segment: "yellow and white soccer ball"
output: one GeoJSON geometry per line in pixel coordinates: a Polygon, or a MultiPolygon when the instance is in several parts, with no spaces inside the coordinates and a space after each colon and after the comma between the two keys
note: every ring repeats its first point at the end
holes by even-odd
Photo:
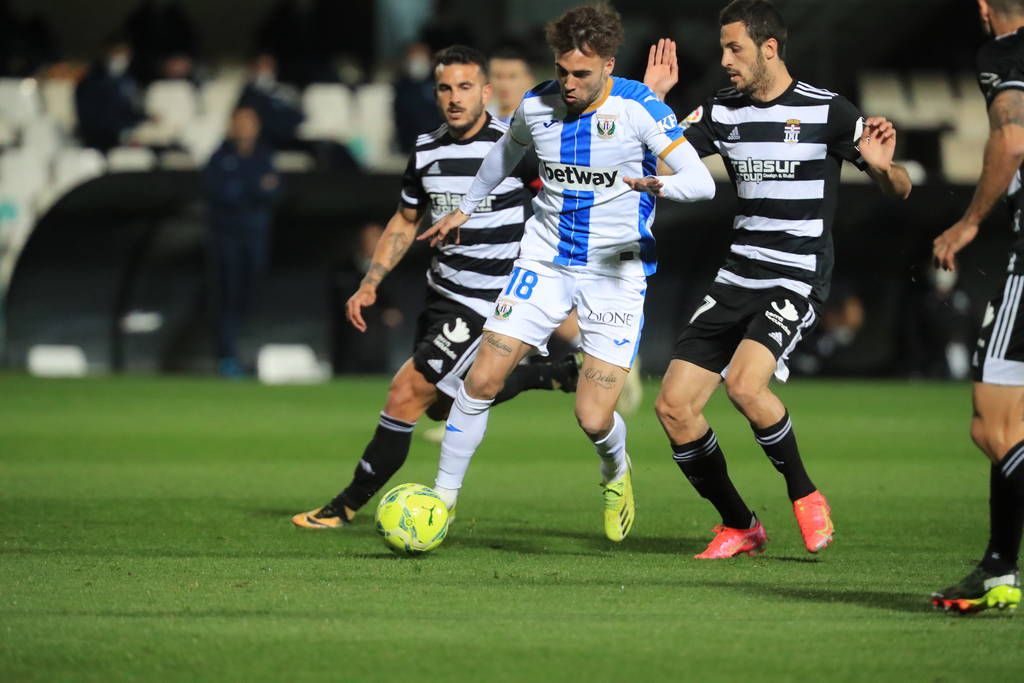
{"type": "Polygon", "coordinates": [[[428,552],[439,546],[447,534],[449,523],[448,508],[434,490],[424,485],[411,483],[396,486],[383,495],[375,513],[376,528],[387,546],[396,554],[417,555],[428,552]]]}

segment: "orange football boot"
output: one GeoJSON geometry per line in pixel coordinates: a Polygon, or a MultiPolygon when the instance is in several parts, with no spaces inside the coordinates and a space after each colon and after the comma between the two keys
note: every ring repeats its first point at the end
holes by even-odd
{"type": "Polygon", "coordinates": [[[763,552],[764,547],[768,540],[765,529],[758,520],[755,525],[748,529],[740,529],[717,525],[712,529],[716,536],[702,553],[695,555],[695,559],[726,559],[742,554],[753,556],[763,552]]]}
{"type": "Polygon", "coordinates": [[[817,490],[793,503],[793,508],[807,551],[815,554],[829,545],[833,540],[834,528],[830,516],[830,508],[826,498],[817,490]]]}

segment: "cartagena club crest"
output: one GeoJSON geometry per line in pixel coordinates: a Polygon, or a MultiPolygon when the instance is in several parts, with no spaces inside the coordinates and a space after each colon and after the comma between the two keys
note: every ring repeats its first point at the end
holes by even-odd
{"type": "Polygon", "coordinates": [[[785,134],[784,139],[784,143],[794,144],[798,143],[801,129],[801,121],[797,119],[788,119],[784,129],[785,134]]]}
{"type": "Polygon", "coordinates": [[[596,128],[598,136],[603,139],[608,139],[614,137],[616,130],[617,115],[598,115],[596,118],[596,128]]]}

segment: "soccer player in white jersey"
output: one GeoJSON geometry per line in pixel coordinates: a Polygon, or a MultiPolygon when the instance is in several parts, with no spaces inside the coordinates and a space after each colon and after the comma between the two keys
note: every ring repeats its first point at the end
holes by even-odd
{"type": "Polygon", "coordinates": [[[539,157],[542,190],[534,201],[534,214],[527,224],[519,258],[485,326],[484,341],[449,414],[435,488],[450,508],[454,506],[471,458],[484,437],[491,402],[516,364],[530,352],[543,352],[551,334],[574,306],[578,309],[584,355],[575,409],[578,423],[594,445],[601,462],[605,534],[612,541],[623,541],[635,520],[625,423],[613,409],[640,342],[647,277],[656,271],[652,226],[656,196],[688,202],[713,198],[713,180],[683,136],[675,115],[645,84],[611,76],[622,35],[621,18],[605,5],[575,7],[547,26],[547,42],[554,52],[557,79],[537,86],[523,98],[508,132],[487,156],[461,206],[419,237],[436,243],[459,238],[459,227],[469,219],[480,200],[509,173],[532,145],[539,157]],[[654,176],[659,157],[676,173],[669,176],[654,176]]]}
{"type": "Polygon", "coordinates": [[[806,549],[816,553],[832,542],[833,530],[828,502],[811,481],[800,457],[793,426],[785,406],[769,388],[770,378],[788,379],[787,356],[813,324],[828,294],[833,258],[831,231],[842,163],[847,160],[869,174],[886,196],[905,199],[912,189],[908,174],[893,161],[896,132],[884,117],[863,118],[852,104],[840,96],[791,78],[783,58],[788,33],[779,12],[768,0],[735,0],[720,13],[722,64],[733,83],[687,117],[686,137],[701,156],[719,153],[725,161],[739,198],[729,256],[677,343],[656,404],[657,414],[670,441],[676,463],[699,494],[713,504],[723,519],[707,549],[696,557],[712,560],[759,552],[768,539],[763,526],[733,487],[717,438],[703,414],[704,405],[724,380],[729,398],[749,422],[756,440],[784,479],[806,549]]]}

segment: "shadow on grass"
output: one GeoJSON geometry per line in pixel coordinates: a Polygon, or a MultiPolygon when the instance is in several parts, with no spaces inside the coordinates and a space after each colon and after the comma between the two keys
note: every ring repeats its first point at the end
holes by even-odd
{"type": "Polygon", "coordinates": [[[844,590],[840,587],[836,588],[808,588],[774,585],[768,582],[721,582],[707,581],[704,585],[712,587],[758,594],[766,594],[787,600],[792,600],[811,603],[842,604],[873,608],[882,610],[921,614],[935,612],[925,594],[912,594],[900,592],[867,590],[844,590]]]}
{"type": "Polygon", "coordinates": [[[471,528],[463,532],[455,529],[447,542],[451,545],[482,548],[535,555],[581,555],[597,556],[617,552],[689,556],[702,551],[707,541],[695,538],[632,535],[620,543],[609,541],[598,528],[591,532],[523,527],[490,527],[478,534],[471,528]]]}

